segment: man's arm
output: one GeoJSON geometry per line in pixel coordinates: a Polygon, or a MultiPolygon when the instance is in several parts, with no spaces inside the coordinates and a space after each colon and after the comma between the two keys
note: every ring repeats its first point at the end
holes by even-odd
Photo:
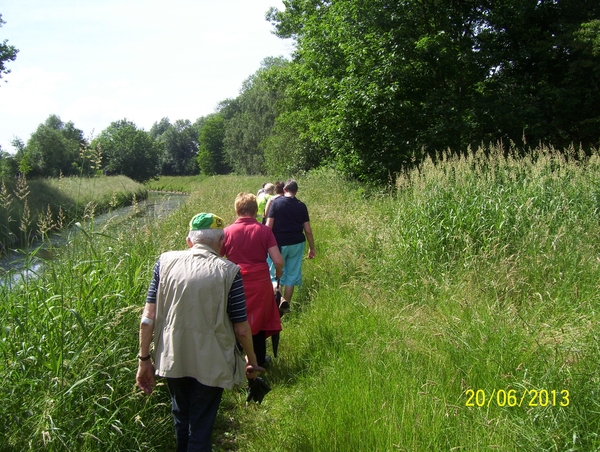
{"type": "Polygon", "coordinates": [[[237,339],[246,354],[248,362],[246,369],[246,377],[250,379],[254,379],[258,376],[258,372],[264,372],[264,369],[259,366],[257,360],[253,347],[253,341],[250,326],[247,320],[246,321],[234,323],[234,331],[237,339]]]}
{"type": "Polygon", "coordinates": [[[315,257],[315,248],[314,239],[311,227],[310,226],[310,222],[308,221],[304,223],[303,222],[303,227],[306,238],[309,244],[309,249],[308,258],[311,259],[315,257]]]}
{"type": "MultiPolygon", "coordinates": [[[[152,340],[155,315],[156,313],[156,303],[146,303],[140,324],[139,339],[139,357],[146,357],[150,355],[150,345],[152,340]]],[[[154,365],[151,359],[142,360],[138,359],[139,364],[136,379],[137,384],[146,394],[150,394],[155,386],[154,365]]]]}

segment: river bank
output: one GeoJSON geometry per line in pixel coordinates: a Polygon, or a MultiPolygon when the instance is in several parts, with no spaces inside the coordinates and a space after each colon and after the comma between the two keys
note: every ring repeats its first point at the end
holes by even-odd
{"type": "Polygon", "coordinates": [[[26,247],[36,240],[63,229],[77,221],[95,217],[100,214],[146,199],[148,195],[146,187],[124,176],[101,176],[92,178],[78,177],[28,180],[23,177],[16,179],[3,179],[0,185],[0,255],[5,254],[8,250],[26,247]]]}
{"type": "Polygon", "coordinates": [[[146,224],[160,221],[182,205],[189,195],[150,191],[146,200],[137,201],[132,204],[111,210],[91,218],[86,218],[63,230],[48,235],[31,243],[27,249],[12,250],[0,258],[0,277],[8,274],[13,281],[22,280],[38,273],[45,262],[54,259],[59,254],[62,247],[69,244],[79,233],[93,233],[110,234],[111,230],[117,228],[126,229],[135,223],[136,227],[142,227],[146,224]]]}

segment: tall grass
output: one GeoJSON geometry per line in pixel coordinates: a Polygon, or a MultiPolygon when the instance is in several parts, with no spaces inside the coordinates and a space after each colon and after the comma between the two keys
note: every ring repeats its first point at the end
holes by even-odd
{"type": "Polygon", "coordinates": [[[44,237],[48,232],[60,230],[91,211],[99,213],[127,205],[136,200],[146,199],[147,191],[144,186],[124,176],[111,176],[109,177],[63,177],[55,179],[41,179],[27,180],[23,177],[16,179],[5,179],[0,182],[0,253],[11,248],[27,247],[35,237],[44,237]]]}
{"type": "Polygon", "coordinates": [[[193,176],[162,176],[155,180],[146,181],[145,185],[151,190],[184,193],[190,193],[198,189],[200,183],[208,177],[204,175],[197,175],[193,176]]]}
{"type": "Polygon", "coordinates": [[[523,159],[494,148],[460,158],[442,156],[435,162],[430,160],[398,178],[397,194],[363,197],[363,189],[346,184],[327,174],[315,174],[304,182],[317,244],[317,260],[305,262],[305,284],[285,322],[279,359],[270,374],[275,390],[268,395],[267,405],[257,413],[240,411],[249,450],[594,450],[600,447],[598,401],[598,184],[598,154],[581,161],[544,148],[523,159]],[[535,394],[532,390],[569,390],[569,406],[527,406],[535,394]],[[466,406],[471,391],[484,390],[487,397],[483,406],[466,406]],[[524,404],[510,407],[500,396],[513,388],[524,404]]]}
{"type": "MultiPolygon", "coordinates": [[[[308,205],[317,246],[317,259],[304,262],[304,284],[294,295],[291,314],[285,316],[279,354],[266,375],[273,388],[261,405],[244,405],[244,391],[227,391],[215,426],[215,450],[323,451],[552,450],[595,450],[599,448],[598,301],[598,155],[577,159],[544,148],[523,159],[497,149],[486,149],[461,157],[439,156],[400,176],[394,192],[370,192],[325,170],[300,179],[298,197],[308,205]],[[560,398],[543,406],[528,406],[534,390],[557,390],[560,398]],[[498,393],[514,390],[522,406],[500,406],[498,393]],[[467,407],[470,391],[485,391],[486,403],[467,407]],[[560,406],[562,389],[570,392],[569,406],[560,406]]],[[[186,206],[159,224],[140,224],[118,230],[95,230],[89,223],[65,250],[64,260],[51,262],[36,280],[19,280],[2,288],[0,311],[1,450],[175,450],[166,388],[162,383],[151,397],[144,397],[134,387],[139,319],[154,259],[164,250],[183,248],[187,222],[197,211],[212,211],[231,223],[235,218],[232,202],[239,191],[256,192],[263,178],[214,177],[201,182],[186,206]]]]}

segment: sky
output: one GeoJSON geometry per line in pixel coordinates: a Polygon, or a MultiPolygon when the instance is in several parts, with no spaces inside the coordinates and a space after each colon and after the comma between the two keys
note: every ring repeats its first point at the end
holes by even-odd
{"type": "Polygon", "coordinates": [[[10,143],[16,136],[26,142],[34,131],[52,114],[58,115],[64,123],[71,121],[88,139],[99,134],[114,121],[126,118],[145,130],[164,117],[168,117],[172,123],[180,118],[192,121],[214,112],[219,101],[237,97],[244,80],[256,72],[266,57],[282,56],[289,59],[293,50],[293,42],[281,39],[272,34],[273,27],[264,17],[270,6],[283,10],[282,0],[1,0],[0,13],[5,24],[0,29],[0,42],[5,40],[19,50],[16,60],[5,64],[11,73],[0,78],[0,145],[3,151],[16,152],[10,143]]]}

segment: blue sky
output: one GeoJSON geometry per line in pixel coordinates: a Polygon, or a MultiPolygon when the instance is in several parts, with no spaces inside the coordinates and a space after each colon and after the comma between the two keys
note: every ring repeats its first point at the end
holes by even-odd
{"type": "Polygon", "coordinates": [[[6,40],[19,50],[16,61],[6,64],[12,72],[0,79],[0,144],[5,151],[15,152],[10,143],[15,136],[25,141],[50,114],[57,114],[64,122],[71,121],[87,136],[97,135],[113,121],[126,118],[146,130],[161,118],[194,120],[213,112],[219,101],[237,96],[243,81],[259,69],[262,59],[271,56],[290,57],[294,45],[273,35],[271,24],[265,20],[265,12],[272,6],[283,10],[281,0],[3,0],[0,4],[0,13],[5,23],[0,30],[0,41],[6,40]]]}

